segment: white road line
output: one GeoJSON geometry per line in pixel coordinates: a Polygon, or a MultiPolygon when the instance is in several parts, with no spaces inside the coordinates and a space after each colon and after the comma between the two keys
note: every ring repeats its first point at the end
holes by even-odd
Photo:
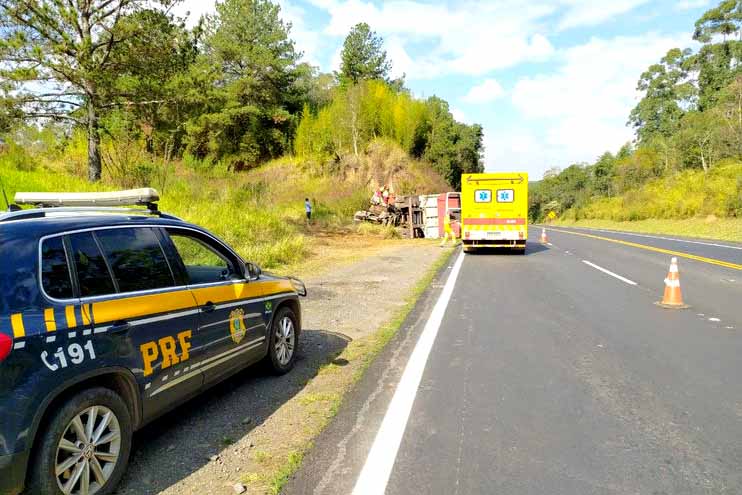
{"type": "Polygon", "coordinates": [[[416,344],[397,387],[352,493],[356,495],[380,495],[384,494],[408,420],[415,397],[431,350],[453,291],[464,257],[463,253],[460,253],[442,291],[416,344]]]}
{"type": "Polygon", "coordinates": [[[577,228],[574,230],[579,230],[596,231],[608,233],[619,234],[665,240],[684,243],[704,245],[708,246],[725,248],[738,250],[742,250],[742,246],[734,246],[730,245],[707,242],[689,240],[659,236],[614,230],[593,228],[577,228]]]}
{"type": "Polygon", "coordinates": [[[582,260],[582,262],[600,271],[605,273],[626,283],[630,285],[636,286],[638,284],[633,281],[619,275],[599,266],[586,260],[582,260]]]}

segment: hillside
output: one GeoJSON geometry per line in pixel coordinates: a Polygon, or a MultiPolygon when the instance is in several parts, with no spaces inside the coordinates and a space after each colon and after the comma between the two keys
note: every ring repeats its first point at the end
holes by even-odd
{"type": "Polygon", "coordinates": [[[231,244],[242,256],[269,269],[303,261],[308,253],[308,237],[320,232],[349,229],[355,211],[366,206],[373,187],[383,184],[391,184],[399,194],[440,192],[450,187],[427,163],[412,159],[395,144],[387,141],[373,141],[358,159],[350,160],[331,173],[314,170],[312,164],[290,157],[274,160],[258,168],[244,172],[234,172],[221,167],[203,168],[179,159],[159,163],[150,173],[136,172],[137,166],[122,175],[114,173],[104,174],[101,182],[92,184],[74,171],[84,166],[84,156],[76,156],[73,143],[56,155],[44,147],[24,150],[16,147],[0,155],[0,177],[10,200],[17,191],[92,191],[148,186],[155,187],[161,194],[161,209],[207,228],[231,244]],[[308,196],[314,204],[313,224],[308,227],[304,217],[303,200],[308,196]]]}
{"type": "Polygon", "coordinates": [[[661,60],[647,68],[638,81],[637,88],[643,96],[628,117],[628,123],[635,131],[635,139],[614,154],[608,151],[591,164],[575,164],[563,169],[553,168],[544,173],[544,179],[532,187],[530,214],[534,221],[543,221],[549,212],[554,211],[562,223],[609,226],[622,229],[696,235],[742,241],[742,67],[737,62],[742,45],[742,26],[737,2],[723,2],[702,15],[696,22],[693,37],[695,49],[672,48],[661,60]]]}

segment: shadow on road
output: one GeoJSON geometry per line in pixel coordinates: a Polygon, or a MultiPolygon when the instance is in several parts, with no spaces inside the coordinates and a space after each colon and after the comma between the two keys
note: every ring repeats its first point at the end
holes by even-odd
{"type": "Polygon", "coordinates": [[[337,358],[350,341],[349,337],[329,331],[305,329],[301,334],[300,349],[295,368],[285,376],[273,376],[258,366],[252,366],[211,388],[145,427],[135,434],[132,449],[131,463],[118,489],[117,494],[154,494],[166,489],[210,462],[210,458],[247,435],[286,402],[303,389],[309,380],[314,377],[322,365],[337,358]]]}
{"type": "MultiPolygon", "coordinates": [[[[513,249],[496,247],[495,248],[479,247],[472,252],[466,255],[490,255],[513,256],[524,256],[521,252],[513,249]]],[[[528,242],[525,253],[526,256],[535,255],[549,250],[548,246],[541,244],[542,243],[528,242]]]]}

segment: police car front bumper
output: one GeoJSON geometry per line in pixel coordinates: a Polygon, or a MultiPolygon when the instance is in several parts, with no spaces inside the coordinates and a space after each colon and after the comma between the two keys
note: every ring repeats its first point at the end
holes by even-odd
{"type": "Polygon", "coordinates": [[[24,482],[29,454],[27,451],[17,453],[4,456],[0,456],[0,493],[6,495],[15,495],[21,492],[24,486],[24,482]]]}

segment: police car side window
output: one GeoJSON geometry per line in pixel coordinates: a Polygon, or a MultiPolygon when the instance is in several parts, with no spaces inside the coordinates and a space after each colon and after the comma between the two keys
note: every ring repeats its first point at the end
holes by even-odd
{"type": "Polygon", "coordinates": [[[186,231],[167,229],[168,234],[184,265],[188,278],[188,284],[196,284],[220,282],[231,279],[236,274],[233,264],[224,254],[219,252],[216,247],[211,245],[207,240],[186,231]]]}
{"type": "Polygon", "coordinates": [[[150,228],[140,227],[103,230],[96,231],[96,237],[104,253],[118,285],[119,292],[130,292],[171,287],[175,285],[173,276],[157,237],[150,228]]]}
{"type": "Polygon", "coordinates": [[[62,236],[43,240],[42,247],[42,285],[46,294],[52,298],[61,299],[68,299],[73,297],[73,292],[69,269],[66,256],[64,249],[62,236]]]}
{"type": "Polygon", "coordinates": [[[103,256],[91,232],[70,235],[69,238],[80,291],[80,296],[85,297],[112,294],[116,292],[115,286],[103,256]]]}

